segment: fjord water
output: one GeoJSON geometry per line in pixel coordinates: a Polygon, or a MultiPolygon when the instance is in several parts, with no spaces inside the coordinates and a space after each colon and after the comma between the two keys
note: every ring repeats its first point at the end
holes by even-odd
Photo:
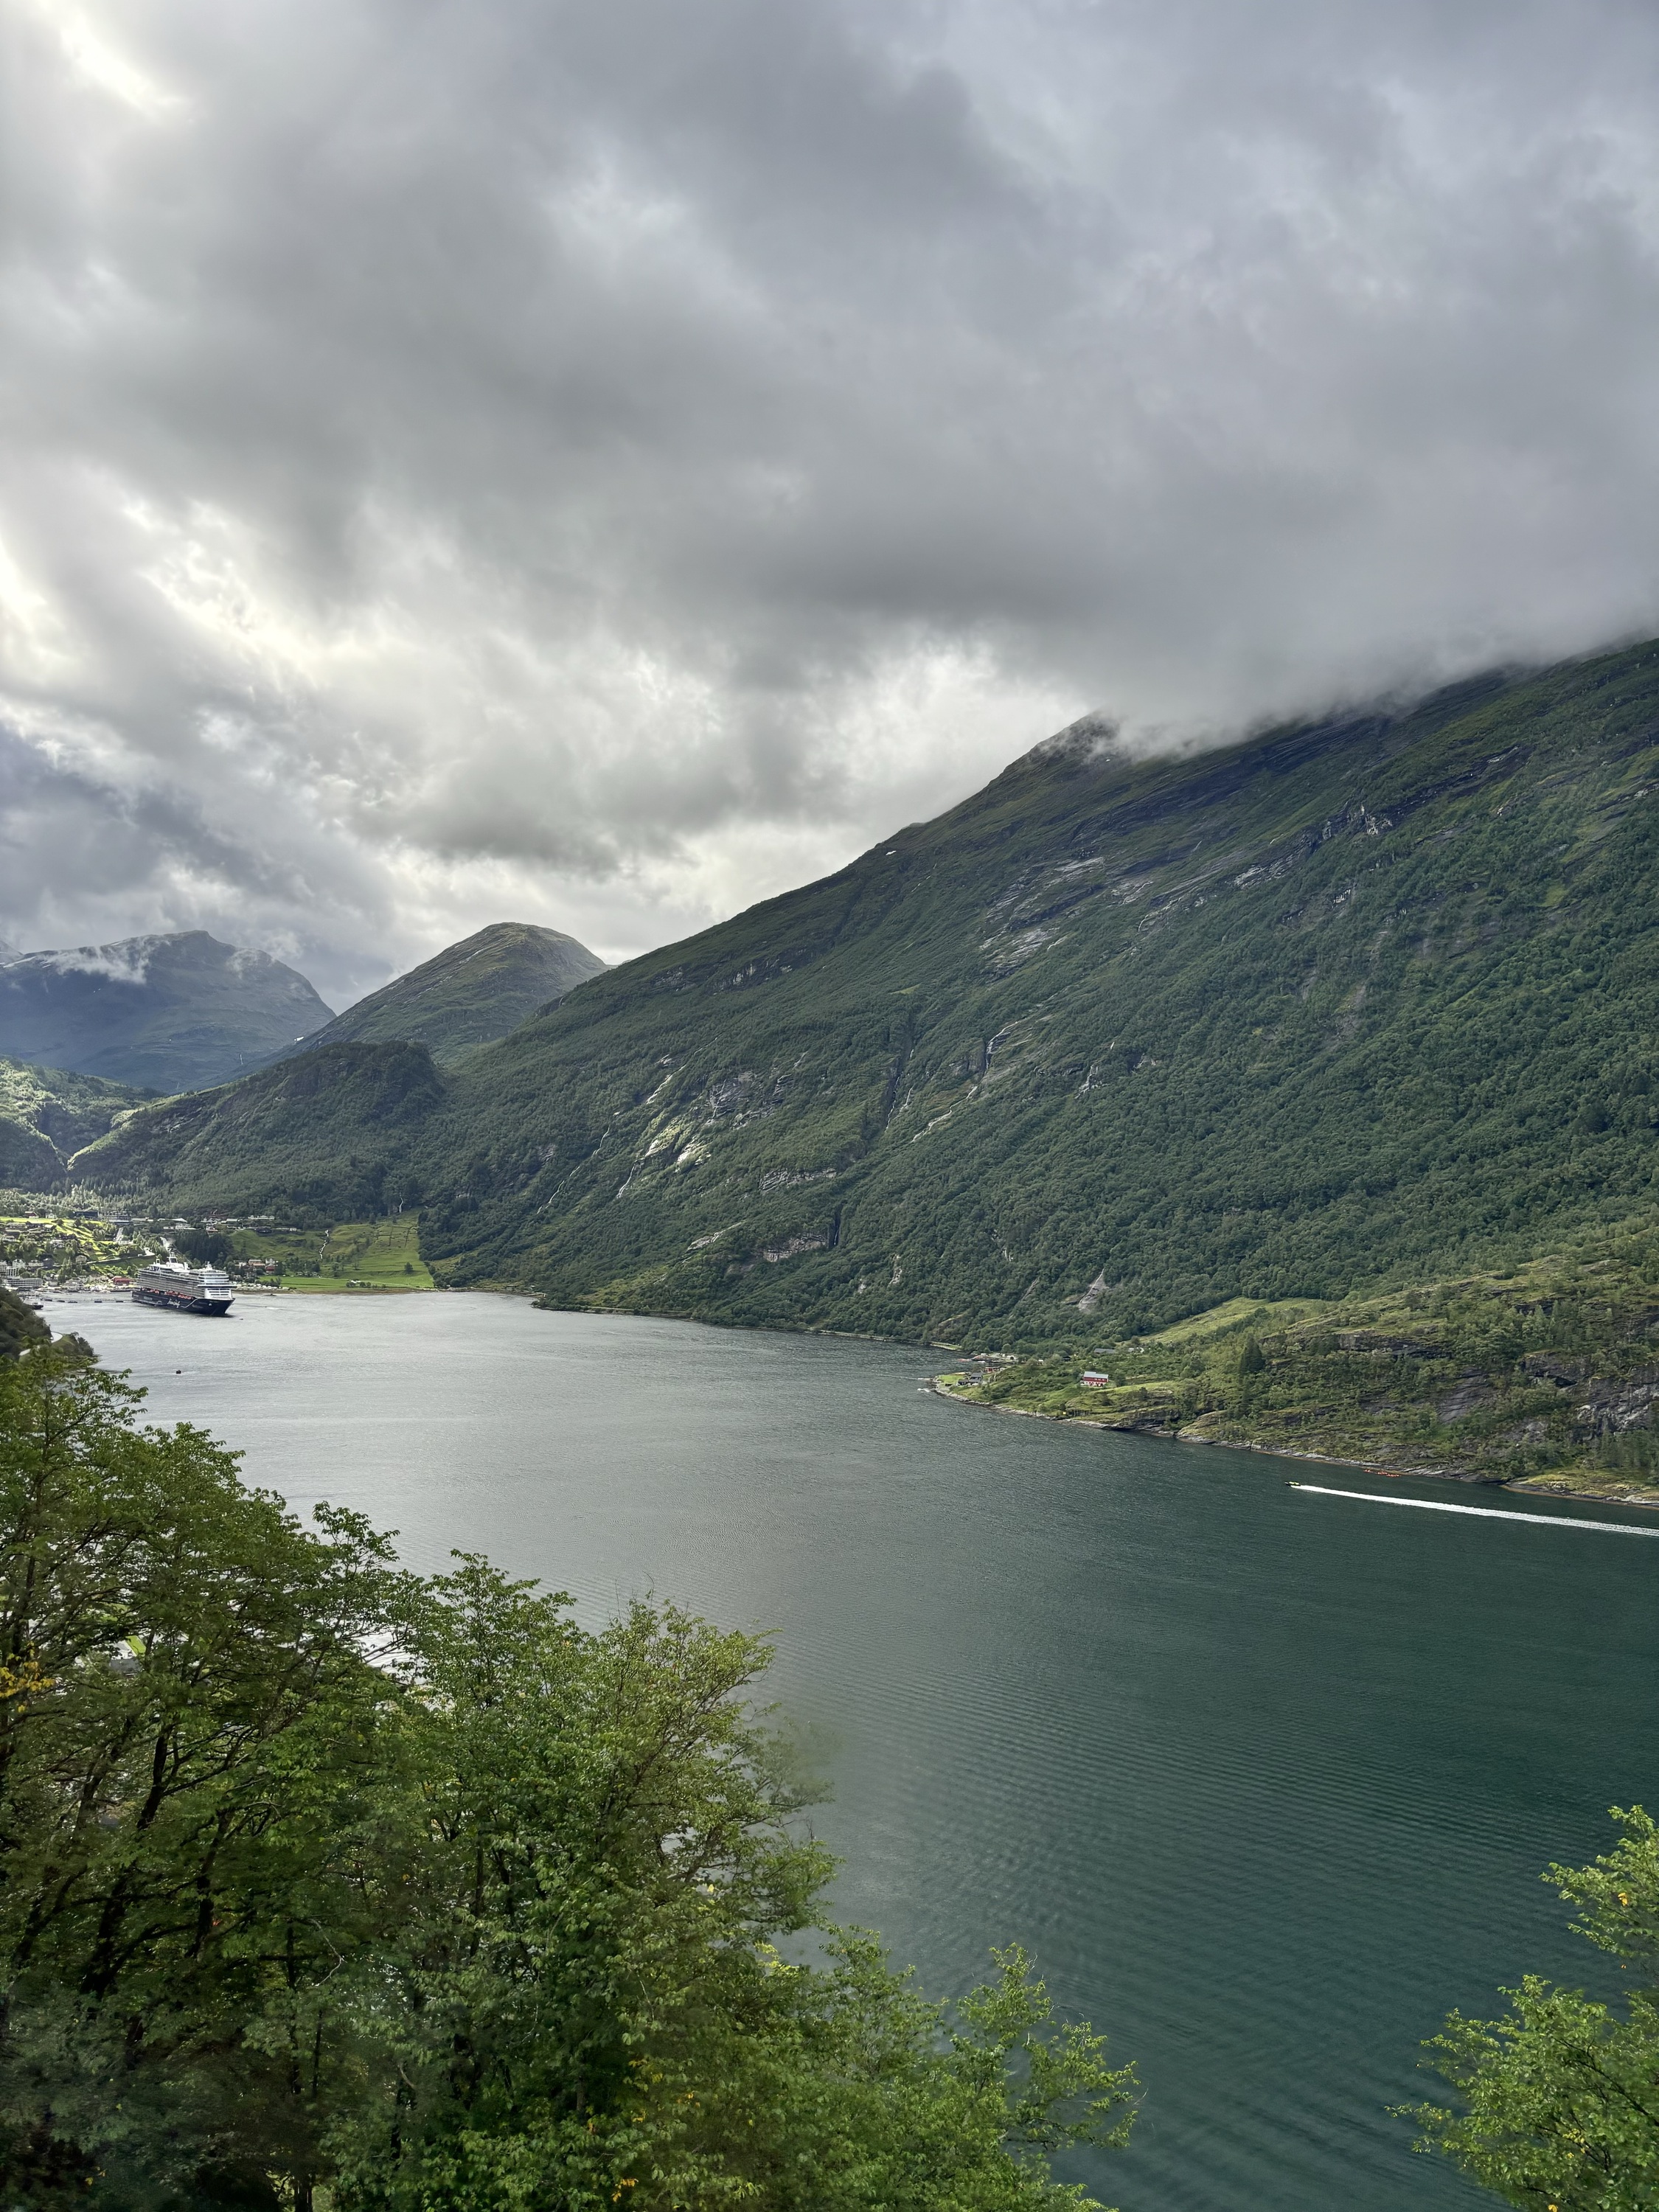
{"type": "MultiPolygon", "coordinates": [[[[1493,2201],[1410,2148],[1411,2130],[1386,2110],[1428,2089],[1417,2049],[1449,2008],[1496,2011],[1495,1987],[1532,1968],[1601,1987],[1601,1958],[1570,1936],[1540,1869],[1606,1849],[1610,1802],[1659,1804],[1659,1541],[1353,1504],[1290,1490],[1292,1463],[1005,1417],[945,1402],[919,1387],[929,1363],[914,1350],[535,1310],[515,1299],[431,1297],[246,1299],[222,1322],[100,1302],[48,1309],[150,1389],[152,1417],[198,1423],[246,1453],[245,1473],[304,1510],[326,1497],[397,1529],[408,1562],[433,1569],[459,1547],[570,1591],[591,1623],[635,1591],[655,1590],[726,1623],[777,1631],[776,1694],[815,1731],[836,1794],[817,1826],[844,1858],[838,1912],[878,1929],[933,1992],[969,1986],[994,1941],[1025,1943],[1060,1998],[1139,2061],[1146,2096],[1133,2148],[1072,2169],[1124,2212],[1384,2212],[1493,2201]]],[[[1317,1481],[1444,1501],[1469,1494],[1332,1470],[1317,1481]]],[[[1575,1504],[1563,1516],[1641,1522],[1575,1504]]]]}

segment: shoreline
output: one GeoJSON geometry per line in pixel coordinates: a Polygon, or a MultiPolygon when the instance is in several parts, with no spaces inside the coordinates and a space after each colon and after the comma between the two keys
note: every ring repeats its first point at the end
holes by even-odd
{"type": "Polygon", "coordinates": [[[1136,1436],[1198,1448],[1248,1451],[1298,1463],[1352,1468],[1376,1477],[1405,1477],[1473,1487],[1499,1489],[1516,1497],[1556,1497],[1604,1504],[1659,1511],[1659,1487],[1638,1493],[1617,1495],[1546,1477],[1527,1477],[1517,1482],[1457,1474],[1443,1468],[1386,1464],[1381,1461],[1311,1451],[1298,1451],[1247,1440],[1184,1435],[1170,1428],[1110,1421],[1081,1414],[1057,1415],[1036,1409],[983,1401],[944,1388],[937,1375],[927,1387],[940,1398],[975,1410],[1089,1428],[1099,1432],[1136,1436]]]}
{"type": "MultiPolygon", "coordinates": [[[[441,1287],[435,1285],[330,1279],[301,1279],[299,1282],[247,1283],[234,1279],[234,1299],[354,1295],[424,1295],[441,1287]]],[[[15,1294],[27,1298],[55,1299],[68,1304],[126,1299],[131,1296],[131,1286],[82,1282],[36,1286],[15,1294]]]]}

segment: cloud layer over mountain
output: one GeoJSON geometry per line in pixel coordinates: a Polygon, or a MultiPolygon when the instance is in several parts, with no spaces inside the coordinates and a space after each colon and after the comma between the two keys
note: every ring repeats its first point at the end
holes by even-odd
{"type": "Polygon", "coordinates": [[[0,934],[30,946],[194,926],[272,949],[343,999],[483,921],[513,915],[623,954],[806,876],[968,791],[1014,753],[1089,707],[1180,733],[1659,627],[1658,15],[1638,2],[1323,0],[138,0],[77,9],[37,1],[8,30],[8,234],[0,294],[8,429],[0,503],[0,934]]]}

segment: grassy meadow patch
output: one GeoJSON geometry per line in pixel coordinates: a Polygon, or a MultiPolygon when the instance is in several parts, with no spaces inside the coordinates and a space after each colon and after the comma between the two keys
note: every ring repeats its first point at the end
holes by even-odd
{"type": "Polygon", "coordinates": [[[428,1291],[437,1287],[418,1250],[418,1217],[411,1212],[378,1220],[339,1224],[324,1231],[261,1225],[239,1228],[231,1237],[236,1261],[270,1262],[266,1278],[286,1289],[310,1294],[334,1294],[361,1291],[428,1291]]]}
{"type": "Polygon", "coordinates": [[[942,1389],[967,1401],[1109,1426],[1563,1493],[1659,1504],[1659,1229],[1650,1224],[1617,1230],[1510,1273],[1480,1273],[1331,1304],[1234,1300],[1156,1335],[1098,1348],[1089,1361],[1070,1354],[971,1364],[939,1379],[942,1389]]]}

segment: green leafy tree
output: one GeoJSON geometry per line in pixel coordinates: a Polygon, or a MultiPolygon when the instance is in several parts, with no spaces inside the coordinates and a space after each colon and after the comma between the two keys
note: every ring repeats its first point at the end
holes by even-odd
{"type": "Polygon", "coordinates": [[[341,2124],[341,2203],[364,2212],[403,2212],[436,2204],[483,2212],[525,2205],[952,2207],[1031,2206],[1081,2200],[1048,2183],[1042,2154],[1072,2140],[1122,2141],[1131,2112],[1132,2072],[1106,2067],[1099,2039],[1076,2027],[1048,2040],[1048,2001],[1017,1952],[1002,1958],[1000,1983],[965,2002],[955,2024],[916,1996],[867,1939],[833,1938],[829,1966],[786,1960],[777,1942],[822,1922],[819,1894],[831,1863],[791,1825],[810,1800],[785,1741],[756,1718],[749,1701],[768,1647],[668,1610],[638,1605],[598,1636],[582,1635],[552,1599],[471,1559],[433,1586],[413,1635],[419,1696],[401,1709],[402,1773],[431,1832],[396,1941],[359,1986],[361,2039],[386,2051],[381,2088],[341,2124]]]}
{"type": "Polygon", "coordinates": [[[318,2166],[316,2087],[329,2054],[319,2045],[259,2053],[249,2030],[293,1988],[324,1976],[368,1933],[350,1887],[337,1881],[336,1840],[363,1817],[386,1675],[368,1657],[397,1584],[386,1546],[351,1515],[325,1512],[319,1536],[304,1532],[275,1498],[242,1487],[233,1455],[195,1429],[138,1430],[136,1390],[89,1365],[42,1351],[0,1371],[0,1500],[7,1553],[0,1613],[0,2178],[10,2201],[82,2198],[94,2179],[135,2200],[196,2178],[212,2191],[278,2166],[307,2185],[318,2166]]]}
{"type": "Polygon", "coordinates": [[[1551,1866],[1546,1875],[1578,1910],[1577,1930],[1633,1977],[1622,2004],[1609,2004],[1529,1975],[1511,1991],[1510,2014],[1498,2021],[1469,2021],[1455,2013],[1431,2045],[1437,2069],[1461,2092],[1462,2109],[1425,2105],[1412,2112],[1425,2129],[1420,2148],[1441,2151],[1514,2205],[1553,2212],[1649,2212],[1659,2201],[1659,1828],[1642,1808],[1614,1809],[1625,1833],[1614,1850],[1583,1869],[1551,1866]]]}
{"type": "Polygon", "coordinates": [[[203,1228],[195,1228],[178,1232],[173,1240],[175,1248],[181,1257],[198,1266],[227,1267],[234,1254],[231,1239],[222,1232],[203,1228]]]}
{"type": "Polygon", "coordinates": [[[118,2212],[307,2211],[325,2186],[338,2212],[602,2212],[605,2206],[991,2212],[1088,2203],[1050,2179],[1046,2159],[1066,2143],[1124,2139],[1134,2087],[1087,2027],[1060,2027],[1021,1954],[1000,1955],[1000,1978],[951,2014],[924,2002],[869,1938],[842,1936],[823,1916],[829,1857],[801,1826],[814,1792],[754,1697],[769,1649],[669,1608],[639,1605],[595,1635],[571,1622],[565,1603],[469,1557],[432,1582],[400,1574],[384,1540],[349,1514],[324,1510],[315,1533],[238,1480],[234,1456],[192,1428],[141,1429],[138,1392],[49,1348],[0,1368],[0,2146],[4,2203],[118,2212]]]}
{"type": "Polygon", "coordinates": [[[50,1340],[50,1330],[31,1307],[3,1285],[0,1285],[0,1359],[13,1358],[50,1340]]]}

